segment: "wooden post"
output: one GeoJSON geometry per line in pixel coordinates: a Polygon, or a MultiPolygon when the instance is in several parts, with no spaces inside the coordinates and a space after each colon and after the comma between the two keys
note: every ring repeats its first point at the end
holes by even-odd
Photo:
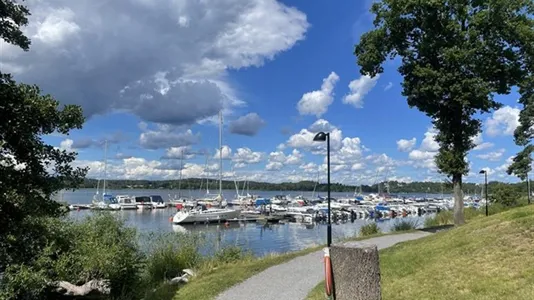
{"type": "Polygon", "coordinates": [[[330,252],[332,262],[335,297],[336,300],[381,300],[379,256],[376,245],[368,245],[356,243],[348,243],[344,245],[332,245],[330,252]]]}

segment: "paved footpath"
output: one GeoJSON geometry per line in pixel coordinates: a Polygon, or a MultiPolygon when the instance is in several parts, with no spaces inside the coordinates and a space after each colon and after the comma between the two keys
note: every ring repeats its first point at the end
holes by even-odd
{"type": "MultiPolygon", "coordinates": [[[[298,257],[282,264],[271,267],[253,276],[241,283],[224,292],[215,299],[219,300],[300,300],[305,299],[309,292],[324,279],[324,272],[323,251],[321,250],[310,254],[298,257]]],[[[364,245],[373,244],[377,245],[378,249],[382,249],[390,247],[400,242],[418,239],[433,234],[428,232],[418,231],[419,232],[383,236],[360,241],[348,242],[348,244],[360,244],[364,245]]]]}

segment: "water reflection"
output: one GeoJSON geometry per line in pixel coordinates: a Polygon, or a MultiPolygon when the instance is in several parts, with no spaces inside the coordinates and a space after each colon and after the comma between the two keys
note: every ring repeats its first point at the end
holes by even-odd
{"type": "MultiPolygon", "coordinates": [[[[195,225],[173,225],[171,219],[176,211],[173,207],[168,209],[114,211],[110,212],[122,218],[127,225],[134,227],[140,232],[142,237],[144,233],[170,233],[174,232],[185,233],[202,233],[211,242],[219,246],[230,245],[237,245],[258,255],[263,255],[273,252],[284,252],[298,250],[312,246],[326,243],[326,224],[311,224],[291,223],[269,224],[264,225],[252,222],[248,223],[238,223],[232,222],[227,225],[223,224],[205,225],[201,224],[195,225]]],[[[382,231],[388,231],[396,220],[376,220],[357,219],[352,222],[333,224],[332,229],[334,241],[358,235],[359,231],[362,226],[375,221],[382,231]]],[[[95,212],[88,210],[81,210],[69,212],[71,218],[79,220],[95,212]]],[[[90,199],[85,193],[69,194],[71,203],[83,203],[82,199],[90,199]]],[[[409,217],[410,220],[415,220],[422,226],[427,215],[420,217],[409,217]]],[[[137,193],[158,194],[156,191],[143,192],[138,190],[137,193]]],[[[165,192],[160,191],[159,194],[166,196],[165,192]]],[[[129,193],[121,190],[122,195],[129,193]]]]}
{"type": "MultiPolygon", "coordinates": [[[[236,245],[250,251],[256,255],[263,255],[274,252],[283,252],[299,250],[312,246],[326,243],[326,225],[320,224],[287,223],[273,224],[262,224],[253,222],[243,223],[231,222],[227,224],[221,224],[173,225],[170,219],[174,213],[174,209],[157,210],[117,211],[111,213],[120,216],[128,225],[137,228],[140,233],[166,233],[170,232],[185,233],[201,233],[210,241],[217,244],[217,248],[227,245],[236,245]]],[[[351,222],[333,224],[332,228],[334,241],[358,235],[359,231],[362,226],[375,221],[383,232],[387,232],[396,220],[374,220],[358,219],[351,222]]],[[[70,216],[75,219],[81,219],[93,212],[83,210],[70,212],[70,216]]],[[[416,220],[421,226],[424,222],[425,216],[421,217],[410,217],[409,220],[416,220]]]]}

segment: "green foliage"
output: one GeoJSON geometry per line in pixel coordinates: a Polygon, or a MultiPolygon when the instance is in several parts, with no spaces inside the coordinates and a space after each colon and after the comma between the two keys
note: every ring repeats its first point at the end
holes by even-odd
{"type": "Polygon", "coordinates": [[[181,275],[183,269],[192,268],[196,268],[203,262],[203,258],[200,252],[200,248],[204,245],[204,240],[202,236],[194,234],[184,234],[170,233],[152,237],[149,242],[150,246],[147,251],[147,257],[144,277],[143,281],[155,286],[165,281],[181,275]]]}
{"type": "Polygon", "coordinates": [[[45,299],[43,295],[46,291],[46,287],[45,283],[47,278],[45,270],[39,270],[23,265],[12,265],[7,268],[5,275],[4,285],[0,287],[0,299],[9,300],[14,300],[18,299],[22,300],[41,299],[45,299]]]}
{"type": "MultiPolygon", "coordinates": [[[[452,224],[453,222],[453,216],[452,211],[444,210],[443,210],[438,213],[432,217],[430,217],[426,219],[425,220],[424,226],[427,228],[445,225],[452,224]]],[[[471,209],[467,209],[466,208],[465,213],[466,219],[468,214],[467,211],[471,209]]]]}
{"type": "Polygon", "coordinates": [[[506,206],[510,207],[514,206],[518,206],[520,197],[521,197],[517,190],[511,186],[507,184],[500,184],[492,188],[490,195],[490,201],[493,203],[497,203],[506,206]]]}
{"type": "MultiPolygon", "coordinates": [[[[42,95],[38,86],[15,83],[9,74],[4,74],[0,71],[0,142],[0,216],[0,229],[0,274],[11,264],[31,263],[37,257],[50,237],[42,235],[41,217],[58,217],[64,213],[60,204],[50,198],[56,191],[77,186],[86,174],[86,169],[73,168],[70,164],[76,159],[76,153],[60,150],[44,143],[41,136],[57,132],[66,134],[73,129],[81,128],[84,120],[80,106],[67,105],[61,108],[58,102],[49,95],[42,95]]],[[[0,0],[0,39],[28,51],[30,40],[24,36],[20,27],[27,25],[29,12],[24,6],[12,1],[0,0]]]]}
{"type": "Polygon", "coordinates": [[[223,264],[236,262],[246,257],[247,253],[243,251],[240,247],[236,246],[227,246],[229,247],[224,247],[217,251],[214,256],[214,260],[218,263],[223,263],[223,264]]]}
{"type": "Polygon", "coordinates": [[[137,244],[137,236],[135,230],[127,227],[122,221],[107,213],[103,213],[89,217],[82,222],[61,221],[53,218],[43,220],[42,225],[49,237],[39,256],[28,262],[10,265],[6,270],[6,276],[0,294],[6,299],[53,299],[57,297],[48,287],[48,282],[61,281],[66,281],[76,284],[82,284],[93,279],[109,279],[111,287],[111,299],[117,299],[123,297],[130,298],[137,292],[136,288],[139,284],[142,257],[137,244]]]}
{"type": "Polygon", "coordinates": [[[375,235],[381,233],[381,231],[377,224],[373,222],[365,225],[360,228],[360,236],[368,236],[375,235]]]}
{"type": "MultiPolygon", "coordinates": [[[[507,172],[510,175],[514,174],[522,180],[527,180],[528,174],[532,169],[531,164],[532,166],[532,161],[531,154],[534,150],[534,145],[529,145],[524,147],[522,151],[518,152],[514,158],[512,164],[508,167],[507,172]]],[[[517,137],[516,140],[517,143],[517,137]]]]}
{"type": "Polygon", "coordinates": [[[11,0],[0,0],[0,37],[6,42],[18,46],[24,50],[29,50],[30,41],[23,33],[20,27],[25,26],[28,24],[27,16],[30,15],[29,10],[24,6],[11,0]]]}
{"type": "Polygon", "coordinates": [[[393,224],[393,228],[391,229],[395,232],[404,231],[414,230],[417,229],[418,225],[418,224],[417,220],[403,219],[402,220],[398,220],[393,224]]]}
{"type": "MultiPolygon", "coordinates": [[[[439,171],[451,177],[454,184],[460,192],[462,181],[462,175],[468,172],[467,152],[474,147],[473,139],[481,130],[481,121],[475,117],[481,113],[487,113],[502,106],[492,98],[496,94],[508,94],[513,86],[519,85],[523,98],[533,99],[534,47],[531,42],[534,36],[534,22],[531,16],[534,12],[534,5],[532,0],[491,0],[469,1],[438,0],[430,1],[408,0],[383,0],[374,3],[371,10],[375,15],[375,29],[364,34],[354,51],[363,75],[375,76],[383,71],[382,65],[387,58],[402,57],[402,63],[398,70],[404,78],[402,94],[407,97],[408,106],[417,108],[432,119],[432,123],[437,130],[436,140],[440,147],[436,162],[439,171]]],[[[456,193],[455,223],[462,224],[463,220],[461,193],[456,193]]]]}

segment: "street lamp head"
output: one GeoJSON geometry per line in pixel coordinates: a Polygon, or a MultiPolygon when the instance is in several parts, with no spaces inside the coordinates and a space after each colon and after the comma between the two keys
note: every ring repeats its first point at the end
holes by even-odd
{"type": "Polygon", "coordinates": [[[313,141],[319,141],[323,142],[326,141],[327,137],[328,134],[323,132],[318,132],[320,133],[317,133],[313,139],[313,141]]]}
{"type": "Polygon", "coordinates": [[[486,170],[482,170],[478,173],[481,174],[485,174],[486,172],[486,170]]]}

